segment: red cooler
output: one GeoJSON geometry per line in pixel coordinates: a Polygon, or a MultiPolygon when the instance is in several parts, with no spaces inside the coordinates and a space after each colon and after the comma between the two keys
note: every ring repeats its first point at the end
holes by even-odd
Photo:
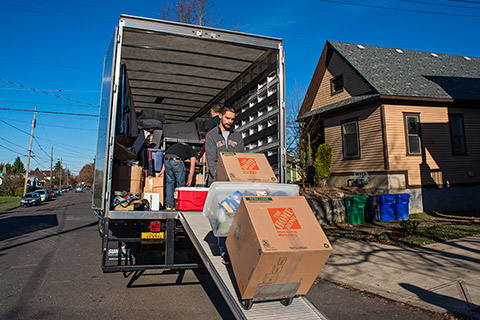
{"type": "Polygon", "coordinates": [[[175,209],[182,211],[203,211],[204,204],[208,193],[209,188],[195,187],[183,187],[175,189],[174,197],[175,201],[175,209]]]}

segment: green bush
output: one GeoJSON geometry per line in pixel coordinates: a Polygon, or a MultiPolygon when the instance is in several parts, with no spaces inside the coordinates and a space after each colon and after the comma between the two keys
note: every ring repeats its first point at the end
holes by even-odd
{"type": "Polygon", "coordinates": [[[315,155],[314,168],[315,172],[314,177],[314,181],[317,182],[321,179],[326,179],[330,178],[330,169],[333,156],[332,148],[326,143],[319,146],[315,155]]]}
{"type": "Polygon", "coordinates": [[[22,197],[24,192],[24,187],[19,187],[15,189],[15,196],[18,197],[22,197]]]}
{"type": "Polygon", "coordinates": [[[402,220],[400,223],[401,227],[403,227],[408,233],[412,233],[416,231],[418,228],[420,224],[420,222],[419,221],[409,220],[402,220]]]}

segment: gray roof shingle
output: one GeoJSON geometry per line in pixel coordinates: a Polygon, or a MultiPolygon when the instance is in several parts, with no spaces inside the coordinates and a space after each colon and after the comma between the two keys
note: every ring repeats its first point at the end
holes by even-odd
{"type": "Polygon", "coordinates": [[[407,50],[365,45],[361,45],[331,41],[327,42],[342,56],[382,95],[430,98],[441,98],[461,100],[480,100],[480,58],[407,50]]]}

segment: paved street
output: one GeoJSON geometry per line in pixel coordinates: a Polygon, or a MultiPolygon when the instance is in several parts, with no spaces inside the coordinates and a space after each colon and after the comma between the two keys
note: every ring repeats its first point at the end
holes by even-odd
{"type": "MultiPolygon", "coordinates": [[[[121,273],[103,274],[100,267],[100,253],[101,244],[96,225],[97,221],[90,208],[91,192],[76,193],[71,191],[38,207],[20,208],[0,213],[0,302],[0,319],[190,319],[229,319],[233,317],[205,269],[187,272],[181,284],[175,284],[177,274],[152,272],[137,280],[131,288],[126,287],[128,280],[121,273]]],[[[441,319],[441,317],[421,310],[394,304],[320,280],[311,289],[308,296],[330,319],[441,319]]]]}

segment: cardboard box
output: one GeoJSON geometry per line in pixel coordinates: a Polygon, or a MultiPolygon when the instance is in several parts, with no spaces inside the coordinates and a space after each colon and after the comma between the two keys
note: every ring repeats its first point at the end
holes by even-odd
{"type": "Polygon", "coordinates": [[[112,179],[112,187],[113,191],[127,191],[133,193],[140,193],[143,191],[143,187],[144,177],[143,168],[139,166],[114,166],[113,170],[112,179]]]}
{"type": "Polygon", "coordinates": [[[153,210],[160,210],[160,207],[163,203],[163,187],[161,193],[144,193],[142,198],[145,199],[147,199],[149,201],[150,209],[153,210]]]}
{"type": "Polygon", "coordinates": [[[237,153],[221,152],[219,156],[216,169],[214,181],[246,182],[254,182],[277,183],[278,181],[265,155],[260,153],[257,154],[253,153],[237,153]]]}
{"type": "Polygon", "coordinates": [[[147,193],[158,193],[163,192],[164,182],[164,177],[146,177],[145,180],[144,192],[147,193]]]}
{"type": "Polygon", "coordinates": [[[174,195],[175,203],[175,210],[192,211],[201,211],[203,210],[206,198],[210,188],[194,187],[181,187],[175,189],[174,195]]]}
{"type": "Polygon", "coordinates": [[[331,246],[309,205],[304,197],[290,197],[280,196],[266,197],[244,196],[242,200],[236,214],[226,242],[234,273],[242,299],[252,299],[256,301],[281,299],[306,294],[324,265],[332,250],[331,246]]]}
{"type": "Polygon", "coordinates": [[[115,142],[114,151],[114,158],[120,161],[121,162],[123,162],[127,160],[135,160],[136,158],[136,154],[132,152],[126,147],[119,143],[115,142]]]}

